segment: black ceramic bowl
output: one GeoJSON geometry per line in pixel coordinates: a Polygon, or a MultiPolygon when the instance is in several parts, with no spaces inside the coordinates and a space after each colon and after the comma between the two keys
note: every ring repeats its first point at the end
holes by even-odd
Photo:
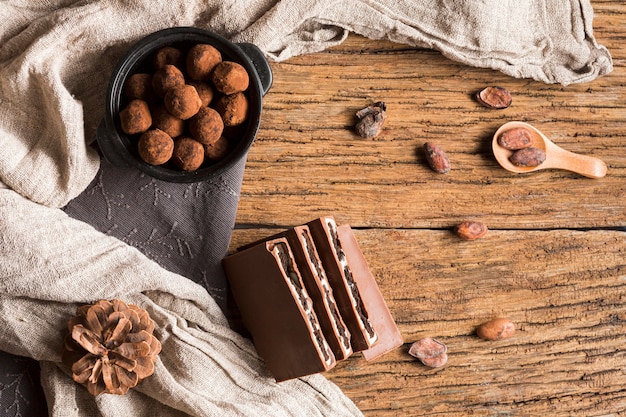
{"type": "Polygon", "coordinates": [[[107,94],[105,115],[98,128],[97,141],[104,156],[111,164],[121,167],[133,167],[155,178],[171,182],[189,183],[203,181],[219,175],[234,164],[245,157],[256,136],[259,126],[262,107],[262,99],[272,84],[272,74],[268,63],[262,53],[255,45],[247,43],[236,44],[212,32],[202,29],[190,27],[175,27],[153,33],[137,42],[121,60],[111,77],[107,94]],[[190,172],[179,170],[166,164],[161,166],[153,166],[142,161],[137,152],[137,138],[130,137],[121,130],[118,115],[120,109],[124,107],[126,100],[122,93],[125,81],[132,74],[143,71],[150,72],[150,67],[154,53],[164,46],[176,46],[184,51],[194,45],[201,43],[211,44],[221,52],[223,59],[237,62],[245,68],[250,78],[250,85],[246,92],[249,102],[249,112],[247,121],[237,131],[237,138],[230,138],[235,144],[226,157],[217,162],[205,165],[195,171],[190,172]]]}

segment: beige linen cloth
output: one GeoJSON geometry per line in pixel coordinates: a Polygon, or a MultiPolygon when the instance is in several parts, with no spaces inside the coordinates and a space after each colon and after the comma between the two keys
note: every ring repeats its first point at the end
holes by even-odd
{"type": "Polygon", "coordinates": [[[299,54],[317,51],[342,42],[349,32],[437,49],[452,59],[474,66],[494,68],[515,77],[526,77],[549,83],[585,83],[611,71],[611,57],[605,48],[595,42],[592,31],[592,8],[587,0],[488,0],[466,1],[442,0],[403,1],[399,0],[251,0],[247,1],[209,0],[105,0],[83,1],[59,0],[0,0],[0,266],[0,349],[39,360],[51,416],[345,416],[362,414],[336,386],[318,375],[277,384],[269,376],[250,342],[230,330],[221,310],[202,287],[181,276],[166,271],[132,247],[66,215],[60,208],[86,188],[99,168],[99,156],[89,146],[103,113],[105,89],[113,67],[132,43],[151,32],[171,26],[195,26],[209,28],[236,41],[254,42],[272,59],[283,60],[299,54]],[[157,324],[163,350],[154,375],[126,396],[101,395],[94,399],[72,380],[60,363],[64,327],[78,305],[100,299],[119,298],[147,309],[157,324]]]}

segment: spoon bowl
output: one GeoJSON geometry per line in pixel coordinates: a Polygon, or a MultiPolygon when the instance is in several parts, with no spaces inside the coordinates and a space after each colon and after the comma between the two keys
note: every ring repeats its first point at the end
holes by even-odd
{"type": "Polygon", "coordinates": [[[495,133],[492,142],[492,149],[495,157],[499,164],[506,170],[517,173],[527,173],[543,169],[561,169],[571,171],[590,178],[600,178],[605,176],[607,171],[607,165],[601,160],[594,157],[578,154],[568,151],[556,145],[538,129],[527,123],[516,121],[503,124],[495,133]],[[544,162],[536,166],[517,166],[510,161],[510,157],[515,151],[504,148],[498,143],[498,139],[502,133],[515,128],[524,128],[530,133],[531,141],[531,146],[545,151],[546,158],[544,162]]]}

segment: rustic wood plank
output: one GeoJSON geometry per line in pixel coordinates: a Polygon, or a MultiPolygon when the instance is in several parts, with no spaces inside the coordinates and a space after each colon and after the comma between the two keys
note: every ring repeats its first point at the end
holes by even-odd
{"type": "Polygon", "coordinates": [[[615,66],[614,72],[589,84],[563,86],[513,79],[491,70],[472,68],[450,61],[437,52],[350,35],[345,43],[327,51],[271,64],[276,81],[265,98],[261,129],[249,156],[231,249],[323,215],[333,214],[340,223],[350,223],[405,339],[405,346],[370,363],[356,354],[325,375],[340,386],[367,416],[437,416],[476,415],[617,416],[626,411],[626,260],[626,215],[625,211],[626,177],[626,4],[615,0],[593,0],[597,41],[609,47],[615,66]],[[488,143],[497,127],[510,119],[531,122],[566,149],[603,158],[609,167],[606,178],[593,180],[563,171],[545,171],[527,175],[510,174],[497,166],[488,143]],[[352,132],[355,111],[379,99],[387,102],[389,116],[383,134],[375,140],[362,140],[352,132]],[[447,367],[429,370],[407,354],[411,342],[430,335],[448,344],[450,358],[447,367]],[[477,324],[497,316],[507,316],[519,326],[514,337],[498,342],[484,342],[473,335],[477,324]],[[486,110],[471,95],[486,85],[503,85],[514,93],[513,107],[499,111],[486,110]],[[451,174],[436,174],[427,167],[420,147],[428,140],[444,147],[454,165],[451,174]],[[450,230],[456,223],[469,218],[483,221],[491,228],[486,238],[469,242],[459,240],[450,230]]]}
{"type": "MultiPolygon", "coordinates": [[[[358,354],[343,362],[325,375],[339,385],[367,416],[429,415],[494,415],[500,413],[519,415],[609,415],[626,409],[626,353],[623,348],[626,338],[626,242],[623,231],[490,231],[484,239],[463,242],[450,231],[357,229],[355,234],[405,339],[404,347],[368,363],[358,354]],[[437,338],[448,346],[449,362],[443,369],[428,369],[406,353],[411,342],[426,336],[437,338]],[[481,341],[473,333],[480,323],[499,316],[507,317],[517,324],[517,332],[512,338],[494,342],[481,341]]],[[[274,234],[276,229],[237,230],[233,237],[233,247],[274,234]]]]}
{"type": "Polygon", "coordinates": [[[243,187],[238,222],[277,225],[297,224],[301,220],[333,211],[356,226],[397,227],[447,227],[463,218],[476,217],[497,228],[620,227],[625,221],[622,198],[626,191],[626,128],[626,99],[623,43],[626,39],[624,7],[616,6],[615,2],[599,2],[607,16],[598,15],[597,39],[609,47],[615,60],[614,72],[589,84],[564,86],[513,79],[492,70],[472,68],[450,61],[437,52],[352,36],[343,44],[326,52],[298,57],[272,65],[276,81],[265,98],[262,126],[250,154],[243,187]],[[607,178],[592,180],[568,172],[553,170],[524,175],[508,173],[498,166],[490,151],[490,139],[499,125],[509,120],[523,120],[535,124],[560,145],[569,150],[602,158],[610,166],[607,178]],[[379,99],[388,104],[388,118],[384,133],[374,141],[358,138],[352,131],[355,111],[379,99]],[[510,89],[514,97],[513,107],[495,112],[484,108],[471,97],[474,92],[487,85],[501,85],[510,89]],[[446,150],[452,162],[452,173],[445,175],[435,174],[426,166],[421,147],[425,141],[434,141],[446,150]]]}

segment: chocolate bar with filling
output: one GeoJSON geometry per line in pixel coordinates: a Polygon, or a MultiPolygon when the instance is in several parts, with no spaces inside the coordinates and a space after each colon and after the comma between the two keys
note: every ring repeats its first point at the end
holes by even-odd
{"type": "Polygon", "coordinates": [[[333,353],[323,335],[309,295],[304,285],[298,268],[286,238],[279,238],[266,241],[244,250],[228,256],[222,262],[235,301],[239,309],[243,323],[252,336],[253,342],[258,352],[277,382],[325,371],[335,366],[336,360],[333,353]]]}
{"type": "Polygon", "coordinates": [[[403,338],[391,314],[367,262],[349,225],[339,225],[337,229],[337,235],[351,269],[353,278],[357,286],[364,305],[367,310],[369,320],[378,336],[378,342],[362,353],[366,360],[370,361],[402,345],[403,338]]]}
{"type": "Polygon", "coordinates": [[[315,246],[308,226],[297,226],[279,234],[287,239],[299,269],[305,286],[313,301],[313,305],[324,335],[335,356],[336,360],[341,360],[350,356],[353,351],[351,345],[351,335],[341,316],[329,282],[315,246]]]}
{"type": "Polygon", "coordinates": [[[265,241],[281,237],[286,238],[289,244],[302,277],[305,287],[313,301],[313,305],[323,333],[337,360],[343,360],[350,356],[353,352],[351,344],[351,334],[341,316],[330,284],[309,230],[308,226],[303,225],[291,228],[259,241],[247,244],[238,248],[238,250],[244,250],[265,241]]]}
{"type": "Polygon", "coordinates": [[[354,352],[366,350],[373,346],[378,337],[368,318],[368,313],[353,277],[351,269],[337,234],[337,226],[333,216],[327,216],[312,221],[306,224],[309,228],[326,274],[333,290],[333,294],[338,305],[340,313],[351,334],[351,344],[354,352]]]}

